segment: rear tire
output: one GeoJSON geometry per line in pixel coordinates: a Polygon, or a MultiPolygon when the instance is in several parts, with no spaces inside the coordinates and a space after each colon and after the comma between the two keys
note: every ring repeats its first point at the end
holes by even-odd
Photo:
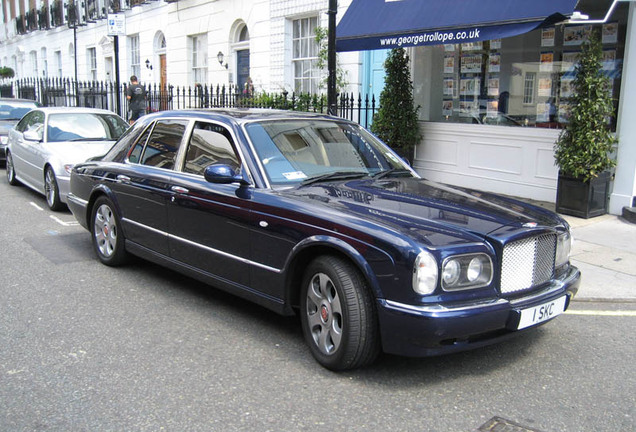
{"type": "Polygon", "coordinates": [[[98,259],[104,264],[110,266],[119,266],[125,263],[128,259],[128,254],[125,249],[125,238],[121,226],[120,219],[116,213],[112,201],[103,195],[97,199],[92,209],[91,224],[92,243],[98,259]]]}
{"type": "Polygon", "coordinates": [[[11,153],[7,150],[6,157],[6,172],[7,180],[10,185],[15,186],[19,184],[19,181],[16,179],[15,170],[11,153]]]}
{"type": "Polygon", "coordinates": [[[303,278],[301,296],[301,322],[305,339],[315,359],[325,368],[336,371],[358,368],[371,364],[380,352],[380,343],[377,314],[373,298],[362,275],[351,263],[338,257],[328,255],[319,257],[310,263],[303,278]]]}

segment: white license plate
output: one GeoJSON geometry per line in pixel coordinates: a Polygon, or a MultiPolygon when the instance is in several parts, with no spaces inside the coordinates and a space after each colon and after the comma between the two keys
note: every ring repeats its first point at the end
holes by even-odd
{"type": "Polygon", "coordinates": [[[566,296],[557,299],[534,307],[521,310],[521,317],[517,329],[521,329],[532,326],[555,317],[564,312],[566,300],[566,296]]]}

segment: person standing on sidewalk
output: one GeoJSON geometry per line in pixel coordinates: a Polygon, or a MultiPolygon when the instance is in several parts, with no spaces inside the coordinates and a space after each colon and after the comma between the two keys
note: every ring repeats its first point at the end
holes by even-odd
{"type": "Polygon", "coordinates": [[[130,78],[130,84],[126,92],[126,96],[129,102],[129,122],[131,125],[142,116],[146,114],[146,92],[144,87],[139,84],[136,76],[132,75],[130,78]]]}

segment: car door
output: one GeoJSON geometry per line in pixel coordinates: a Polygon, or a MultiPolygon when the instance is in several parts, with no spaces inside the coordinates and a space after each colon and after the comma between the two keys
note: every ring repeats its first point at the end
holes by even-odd
{"type": "Polygon", "coordinates": [[[241,160],[236,150],[235,141],[231,133],[224,125],[208,122],[195,122],[183,155],[180,169],[173,174],[171,190],[172,194],[168,208],[168,221],[170,233],[170,253],[172,258],[229,282],[243,286],[249,286],[250,265],[249,260],[249,228],[250,208],[249,189],[235,184],[214,184],[205,180],[203,173],[206,167],[215,163],[225,163],[238,170],[241,165],[241,160]]]}
{"type": "Polygon", "coordinates": [[[169,256],[168,243],[167,204],[172,194],[170,187],[170,180],[175,164],[176,156],[188,124],[188,120],[160,119],[147,128],[133,147],[124,164],[117,164],[116,172],[112,175],[113,181],[111,187],[117,198],[125,233],[129,240],[165,256],[169,256]]]}
{"type": "Polygon", "coordinates": [[[19,122],[14,131],[11,132],[11,151],[14,169],[18,178],[33,187],[43,190],[43,181],[44,183],[42,168],[43,167],[42,142],[38,141],[28,140],[24,138],[24,132],[30,131],[35,132],[41,137],[43,137],[45,120],[45,113],[39,110],[36,110],[29,113],[19,122]]]}

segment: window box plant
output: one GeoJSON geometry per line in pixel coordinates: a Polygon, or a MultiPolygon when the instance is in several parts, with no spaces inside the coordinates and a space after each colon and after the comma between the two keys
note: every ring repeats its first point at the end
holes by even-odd
{"type": "Polygon", "coordinates": [[[611,169],[616,165],[612,155],[617,140],[611,130],[609,119],[614,115],[614,106],[611,94],[609,78],[603,74],[602,59],[602,47],[598,34],[594,33],[583,46],[575,70],[576,76],[573,82],[573,94],[570,100],[571,112],[569,122],[559,137],[555,145],[555,161],[559,169],[556,209],[557,212],[584,218],[594,217],[607,213],[611,169]]]}

